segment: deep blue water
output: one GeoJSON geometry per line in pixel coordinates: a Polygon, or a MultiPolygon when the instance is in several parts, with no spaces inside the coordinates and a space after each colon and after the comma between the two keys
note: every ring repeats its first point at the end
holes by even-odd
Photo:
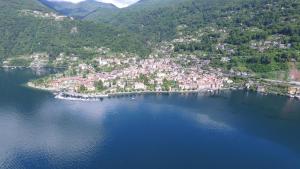
{"type": "Polygon", "coordinates": [[[213,95],[204,94],[192,95],[157,95],[135,96],[135,101],[128,97],[112,98],[97,102],[77,102],[54,99],[50,93],[26,88],[22,86],[28,79],[37,77],[29,70],[6,72],[0,71],[0,169],[7,169],[124,169],[220,169],[238,168],[243,169],[300,169],[300,101],[278,96],[264,96],[259,94],[241,91],[225,92],[213,95]]]}

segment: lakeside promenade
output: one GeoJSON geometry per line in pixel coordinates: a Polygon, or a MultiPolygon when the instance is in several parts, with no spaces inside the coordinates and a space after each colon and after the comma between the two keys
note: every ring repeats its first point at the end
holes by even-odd
{"type": "Polygon", "coordinates": [[[34,89],[48,91],[55,95],[55,99],[69,100],[94,101],[98,101],[103,99],[106,98],[124,96],[146,95],[149,94],[187,94],[211,92],[229,90],[232,88],[211,89],[207,88],[208,89],[194,90],[189,90],[169,91],[143,91],[123,92],[118,92],[105,94],[101,93],[84,93],[68,92],[60,91],[50,88],[44,88],[36,86],[33,83],[29,82],[26,85],[26,86],[34,89]]]}
{"type": "Polygon", "coordinates": [[[68,100],[73,100],[92,101],[97,101],[106,98],[116,97],[129,96],[141,95],[156,94],[192,94],[209,92],[213,92],[222,90],[226,90],[225,88],[223,89],[214,90],[210,89],[195,90],[181,91],[145,91],[125,92],[119,92],[107,94],[84,94],[72,92],[60,92],[55,94],[55,98],[59,99],[68,100]]]}

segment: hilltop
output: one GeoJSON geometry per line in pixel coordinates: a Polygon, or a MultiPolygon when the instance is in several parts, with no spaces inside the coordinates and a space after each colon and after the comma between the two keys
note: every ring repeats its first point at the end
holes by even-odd
{"type": "Polygon", "coordinates": [[[118,8],[112,4],[102,3],[95,0],[88,0],[78,3],[74,3],[62,1],[55,1],[41,0],[39,1],[48,7],[55,10],[61,14],[68,16],[79,18],[83,18],[92,13],[96,10],[99,10],[107,12],[112,11],[118,10],[118,8]]]}

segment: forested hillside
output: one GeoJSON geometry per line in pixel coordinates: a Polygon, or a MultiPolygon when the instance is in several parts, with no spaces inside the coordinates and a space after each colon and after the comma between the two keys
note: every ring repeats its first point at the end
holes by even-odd
{"type": "MultiPolygon", "coordinates": [[[[128,8],[124,9],[110,18],[109,23],[117,27],[131,31],[151,42],[170,41],[177,39],[175,46],[175,52],[180,53],[193,53],[200,57],[219,58],[212,63],[218,66],[222,66],[226,69],[234,68],[243,71],[252,71],[258,73],[265,73],[289,70],[289,63],[299,61],[300,57],[300,1],[296,0],[212,0],[185,0],[174,3],[167,1],[162,6],[156,5],[157,1],[144,0],[128,8]],[[221,57],[227,57],[224,62],[219,61],[221,57]],[[146,10],[138,10],[143,8],[146,10]]],[[[105,20],[95,17],[100,22],[105,22],[105,20]]]]}
{"type": "MultiPolygon", "coordinates": [[[[292,17],[300,15],[298,11],[299,5],[299,1],[295,0],[228,0],[181,0],[174,2],[166,0],[159,2],[155,0],[143,0],[127,8],[123,9],[109,21],[114,25],[126,27],[135,32],[144,34],[149,36],[154,35],[156,39],[161,40],[173,38],[175,37],[177,26],[185,24],[191,32],[208,24],[215,24],[220,27],[226,27],[229,29],[237,27],[243,28],[244,27],[257,26],[267,28],[268,25],[280,25],[277,21],[286,17],[292,17]]],[[[101,22],[104,18],[94,16],[93,20],[101,22]]]]}
{"type": "Polygon", "coordinates": [[[121,21],[122,24],[131,24],[133,23],[136,16],[134,15],[139,15],[139,17],[144,17],[142,16],[150,15],[155,11],[162,8],[167,7],[166,9],[168,9],[175,6],[180,4],[181,5],[180,3],[185,3],[189,1],[190,0],[175,0],[177,1],[171,0],[141,0],[136,3],[126,8],[118,9],[119,10],[114,10],[106,11],[108,10],[103,10],[100,8],[92,12],[84,17],[83,19],[103,23],[115,23],[121,21]]]}
{"type": "Polygon", "coordinates": [[[174,54],[193,54],[199,57],[211,59],[213,65],[229,70],[233,68],[240,71],[251,71],[257,73],[264,73],[288,70],[292,61],[299,65],[300,52],[300,0],[194,0],[179,0],[175,2],[170,0],[159,1],[155,0],[143,0],[127,8],[107,12],[100,9],[87,15],[83,20],[74,20],[65,17],[61,21],[54,17],[40,17],[54,10],[48,8],[36,0],[12,0],[8,1],[0,0],[1,9],[0,14],[1,22],[0,56],[8,57],[14,55],[44,51],[56,56],[60,52],[67,52],[80,53],[83,46],[105,46],[117,51],[127,51],[146,56],[154,46],[165,40],[174,46],[174,54]],[[36,10],[41,12],[37,15],[31,12],[36,10]]]}
{"type": "Polygon", "coordinates": [[[9,57],[17,55],[28,54],[36,52],[47,52],[54,56],[61,52],[69,52],[76,53],[80,52],[82,48],[86,46],[97,47],[105,46],[117,51],[125,51],[134,52],[142,54],[146,51],[142,41],[134,34],[130,33],[125,30],[120,29],[107,25],[83,21],[74,20],[70,18],[59,15],[36,0],[0,0],[0,38],[0,58],[9,57]]]}

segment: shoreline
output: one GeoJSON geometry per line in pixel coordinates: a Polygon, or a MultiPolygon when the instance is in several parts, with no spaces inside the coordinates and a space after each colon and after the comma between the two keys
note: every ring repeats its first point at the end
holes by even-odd
{"type": "MultiPolygon", "coordinates": [[[[55,89],[36,86],[31,82],[29,82],[25,84],[27,87],[38,90],[45,91],[52,93],[56,99],[64,100],[77,101],[98,101],[102,100],[106,98],[116,97],[127,96],[141,95],[156,94],[189,94],[206,93],[210,93],[218,91],[235,90],[243,90],[243,89],[247,90],[246,88],[236,87],[231,87],[216,89],[210,89],[192,90],[172,91],[144,91],[124,92],[118,92],[105,94],[101,93],[78,93],[74,92],[60,91],[55,89]]],[[[263,92],[255,91],[253,92],[261,93],[266,95],[270,94],[283,96],[295,99],[300,100],[300,95],[296,95],[284,94],[269,92],[263,92]]]]}
{"type": "Polygon", "coordinates": [[[126,96],[142,95],[153,94],[187,94],[211,92],[221,91],[228,90],[232,90],[233,88],[210,89],[192,90],[184,91],[186,90],[178,91],[145,91],[125,92],[119,92],[106,94],[96,93],[86,93],[66,92],[57,90],[49,88],[39,87],[30,82],[29,81],[26,85],[27,87],[38,90],[47,91],[51,93],[55,96],[56,99],[66,100],[77,101],[97,101],[101,100],[105,98],[115,97],[126,96]]]}
{"type": "Polygon", "coordinates": [[[128,96],[142,95],[155,94],[191,94],[209,92],[213,92],[218,91],[225,90],[227,89],[219,89],[217,90],[202,90],[184,91],[146,91],[128,92],[119,92],[107,94],[86,94],[67,92],[60,92],[57,94],[55,96],[56,99],[68,100],[72,100],[91,101],[97,101],[101,100],[105,98],[117,97],[128,96]]]}

